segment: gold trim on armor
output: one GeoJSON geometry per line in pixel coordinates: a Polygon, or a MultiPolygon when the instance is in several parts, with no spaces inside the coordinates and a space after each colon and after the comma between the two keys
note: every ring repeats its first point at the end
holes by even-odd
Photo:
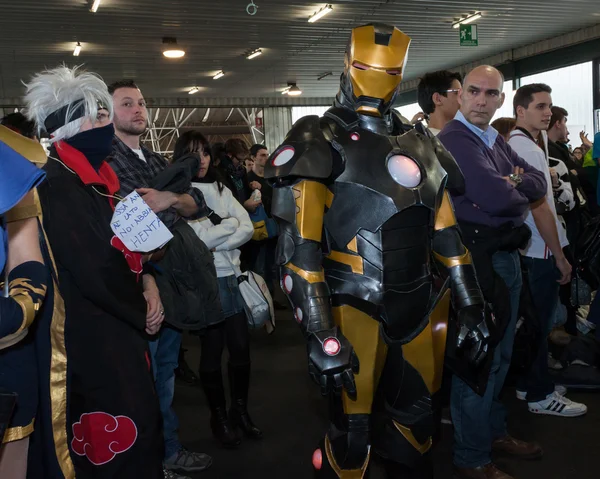
{"type": "Polygon", "coordinates": [[[472,260],[471,255],[468,250],[466,253],[460,256],[451,257],[449,258],[441,255],[435,252],[433,252],[434,257],[447,268],[450,268],[462,265],[467,265],[472,264],[472,260]]]}
{"type": "Polygon", "coordinates": [[[444,195],[442,200],[442,204],[436,214],[434,230],[438,231],[456,225],[457,223],[454,211],[450,197],[448,191],[444,191],[444,195]]]}
{"type": "Polygon", "coordinates": [[[447,290],[430,314],[429,323],[423,331],[414,339],[408,343],[402,346],[403,355],[405,360],[420,374],[426,386],[431,394],[436,393],[441,388],[447,331],[447,327],[450,303],[450,290],[447,290]]]}
{"type": "Polygon", "coordinates": [[[8,145],[12,149],[25,158],[39,167],[47,162],[47,157],[43,146],[37,141],[28,138],[15,132],[4,126],[0,125],[0,141],[8,145]]]}
{"type": "Polygon", "coordinates": [[[337,326],[352,345],[360,363],[359,373],[355,374],[355,379],[357,391],[357,399],[352,401],[344,390],[343,394],[343,405],[345,414],[371,414],[373,400],[385,362],[387,354],[387,346],[381,336],[379,322],[363,312],[348,305],[332,308],[332,315],[337,326]]]}
{"type": "Polygon", "coordinates": [[[370,446],[368,451],[367,456],[363,465],[360,469],[346,470],[341,468],[337,463],[334,456],[330,441],[328,435],[325,438],[325,450],[329,463],[337,476],[341,479],[360,479],[364,478],[367,469],[369,464],[371,449],[370,451],[370,446]]]}
{"type": "Polygon", "coordinates": [[[417,441],[412,432],[409,428],[401,425],[393,420],[393,423],[396,428],[415,449],[422,455],[426,453],[432,446],[432,439],[430,436],[425,443],[421,444],[417,441]]]}
{"type": "Polygon", "coordinates": [[[294,194],[296,209],[296,225],[299,233],[302,238],[319,242],[322,240],[323,219],[327,188],[324,184],[314,181],[304,180],[292,187],[294,194]]]}
{"type": "Polygon", "coordinates": [[[29,436],[33,433],[34,429],[34,425],[35,419],[33,419],[28,425],[24,426],[20,426],[8,428],[5,432],[2,442],[3,444],[20,440],[25,438],[29,436]]]}
{"type": "Polygon", "coordinates": [[[36,308],[32,299],[29,295],[21,294],[11,295],[11,298],[20,306],[23,315],[23,319],[20,328],[15,332],[19,332],[27,328],[32,324],[35,317],[36,312],[36,308]]]}
{"type": "Polygon", "coordinates": [[[313,284],[314,283],[324,282],[325,280],[323,269],[319,272],[308,271],[301,269],[292,263],[288,263],[284,266],[294,272],[305,280],[309,283],[313,284]]]}
{"type": "Polygon", "coordinates": [[[348,243],[347,248],[348,250],[354,252],[354,253],[358,253],[357,237],[356,236],[348,243]]]}
{"type": "MultiPolygon", "coordinates": [[[[60,467],[65,479],[75,479],[75,474],[74,466],[70,455],[67,434],[67,358],[65,340],[65,324],[66,316],[64,302],[60,294],[58,285],[53,277],[54,295],[53,314],[50,331],[51,349],[50,382],[50,389],[51,411],[55,453],[60,467]]],[[[40,226],[45,239],[52,266],[56,272],[56,263],[45,230],[40,226]]]]}
{"type": "Polygon", "coordinates": [[[34,188],[16,205],[5,213],[5,216],[7,223],[13,222],[30,218],[41,216],[41,207],[37,190],[34,188]]]}
{"type": "Polygon", "coordinates": [[[31,295],[32,293],[43,297],[46,297],[47,286],[43,285],[39,288],[32,285],[30,280],[27,278],[16,278],[9,283],[9,294],[12,299],[19,304],[23,312],[23,320],[21,326],[16,332],[18,332],[28,328],[34,320],[37,312],[41,308],[43,300],[34,301],[31,295]]]}
{"type": "MultiPolygon", "coordinates": [[[[355,97],[365,96],[375,98],[381,98],[385,102],[389,102],[397,89],[402,79],[408,55],[408,51],[411,39],[398,29],[394,28],[388,45],[379,45],[375,43],[375,28],[372,24],[353,29],[347,68],[349,72],[355,97]],[[352,66],[355,61],[363,65],[363,68],[356,68],[352,66]]],[[[380,112],[376,108],[368,107],[360,107],[357,112],[381,116],[380,112]]]]}
{"type": "Polygon", "coordinates": [[[327,208],[331,208],[334,196],[331,190],[327,189],[326,195],[325,204],[327,207],[327,208]]]}
{"type": "Polygon", "coordinates": [[[327,258],[339,263],[345,264],[351,267],[353,273],[363,275],[364,273],[364,261],[362,257],[357,255],[350,254],[337,251],[331,251],[327,258]]]}

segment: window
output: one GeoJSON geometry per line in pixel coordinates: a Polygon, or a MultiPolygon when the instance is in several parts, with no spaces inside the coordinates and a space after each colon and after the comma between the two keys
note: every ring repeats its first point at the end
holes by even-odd
{"type": "Polygon", "coordinates": [[[505,94],[505,100],[502,107],[498,109],[492,120],[493,121],[499,118],[509,117],[510,118],[514,118],[513,101],[516,92],[513,88],[513,84],[512,80],[504,81],[503,90],[505,94]]]}
{"type": "Polygon", "coordinates": [[[412,104],[406,105],[395,108],[398,112],[410,122],[415,114],[416,114],[422,111],[418,103],[414,103],[412,104]]]}
{"type": "Polygon", "coordinates": [[[331,106],[308,106],[306,107],[292,107],[292,125],[296,123],[299,119],[305,116],[313,115],[322,116],[331,106]]]}
{"type": "Polygon", "coordinates": [[[521,85],[536,83],[545,83],[551,87],[553,104],[565,108],[568,112],[568,127],[570,131],[570,139],[575,147],[580,144],[579,132],[583,130],[589,133],[590,140],[594,133],[593,114],[593,91],[592,62],[589,62],[557,69],[521,78],[521,85]]]}

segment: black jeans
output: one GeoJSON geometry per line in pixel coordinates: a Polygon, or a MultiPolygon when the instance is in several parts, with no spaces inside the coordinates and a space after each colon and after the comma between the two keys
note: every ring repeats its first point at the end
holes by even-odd
{"type": "Polygon", "coordinates": [[[523,265],[527,269],[529,285],[534,306],[537,313],[540,326],[539,349],[528,374],[518,380],[517,389],[527,392],[527,402],[535,402],[543,400],[554,391],[554,384],[548,372],[548,336],[551,330],[556,307],[559,295],[559,285],[557,281],[560,276],[553,257],[546,259],[523,257],[523,265]]]}
{"type": "Polygon", "coordinates": [[[201,338],[201,348],[200,373],[207,373],[221,371],[222,355],[226,343],[229,354],[229,363],[237,367],[250,365],[249,334],[247,320],[245,313],[241,312],[227,318],[222,322],[216,325],[206,328],[201,338]]]}

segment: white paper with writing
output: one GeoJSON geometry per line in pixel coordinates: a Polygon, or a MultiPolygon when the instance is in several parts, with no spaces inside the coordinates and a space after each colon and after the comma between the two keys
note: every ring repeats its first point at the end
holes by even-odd
{"type": "Polygon", "coordinates": [[[111,222],[111,227],[116,236],[120,239],[130,251],[144,253],[160,248],[173,238],[173,235],[137,192],[133,191],[117,204],[111,222]]]}

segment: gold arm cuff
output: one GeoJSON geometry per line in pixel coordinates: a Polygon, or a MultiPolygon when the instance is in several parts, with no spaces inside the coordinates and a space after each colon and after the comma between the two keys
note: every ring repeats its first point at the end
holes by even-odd
{"type": "Polygon", "coordinates": [[[435,223],[434,230],[438,231],[455,225],[457,223],[449,193],[445,190],[441,206],[437,212],[436,217],[435,223]]]}
{"type": "Polygon", "coordinates": [[[41,214],[41,207],[38,194],[36,189],[34,189],[23,198],[18,204],[8,211],[6,212],[5,217],[8,223],[40,216],[41,214]]]}
{"type": "Polygon", "coordinates": [[[325,281],[324,275],[324,271],[322,270],[319,272],[307,271],[302,269],[291,263],[289,263],[284,266],[294,272],[305,280],[309,283],[317,283],[325,281]]]}
{"type": "Polygon", "coordinates": [[[10,297],[17,302],[21,308],[23,312],[23,321],[20,327],[16,332],[22,331],[30,326],[35,318],[36,310],[35,304],[30,296],[25,294],[18,294],[10,297]]]}
{"type": "Polygon", "coordinates": [[[34,423],[35,419],[32,419],[31,423],[25,426],[13,427],[6,430],[3,438],[2,443],[14,442],[15,441],[20,440],[32,434],[34,430],[34,423]]]}
{"type": "Polygon", "coordinates": [[[433,254],[436,260],[443,264],[446,268],[450,268],[462,265],[472,264],[472,259],[470,254],[471,253],[467,251],[464,255],[447,258],[435,252],[433,254]]]}
{"type": "Polygon", "coordinates": [[[327,188],[324,184],[314,181],[303,180],[292,188],[294,193],[296,208],[296,225],[299,233],[302,238],[318,242],[321,242],[322,238],[323,220],[327,188]]]}

